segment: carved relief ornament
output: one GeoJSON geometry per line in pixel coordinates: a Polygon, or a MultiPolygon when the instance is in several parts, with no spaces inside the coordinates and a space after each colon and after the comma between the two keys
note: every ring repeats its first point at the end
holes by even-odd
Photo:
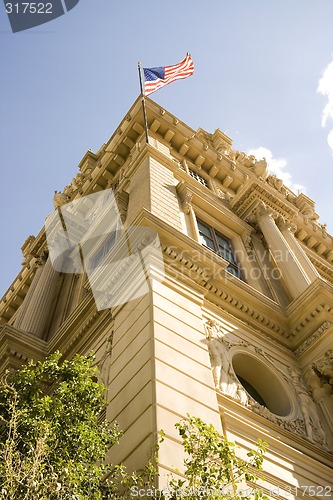
{"type": "Polygon", "coordinates": [[[297,348],[294,352],[297,356],[299,356],[305,352],[315,341],[321,337],[324,332],[332,326],[332,323],[328,321],[325,321],[314,333],[297,348]]]}
{"type": "Polygon", "coordinates": [[[210,356],[215,387],[217,389],[244,405],[247,404],[248,397],[246,392],[238,381],[234,373],[229,353],[230,343],[226,341],[224,328],[213,320],[208,320],[205,325],[206,329],[208,350],[210,356]]]}

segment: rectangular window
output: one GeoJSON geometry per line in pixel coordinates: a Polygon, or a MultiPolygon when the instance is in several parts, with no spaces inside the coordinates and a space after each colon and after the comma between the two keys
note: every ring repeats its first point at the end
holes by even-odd
{"type": "Polygon", "coordinates": [[[103,260],[107,255],[114,245],[116,240],[116,231],[112,231],[108,236],[96,253],[95,253],[90,262],[90,266],[89,266],[91,270],[96,270],[103,260]]]}
{"type": "Polygon", "coordinates": [[[193,170],[189,169],[189,172],[190,176],[199,182],[206,187],[209,188],[208,182],[201,176],[196,172],[193,170]]]}
{"type": "Polygon", "coordinates": [[[227,261],[229,264],[226,269],[229,272],[238,278],[244,281],[244,278],[241,269],[240,265],[236,257],[231,241],[226,237],[198,219],[197,218],[198,227],[200,238],[200,242],[202,245],[207,247],[227,261]]]}

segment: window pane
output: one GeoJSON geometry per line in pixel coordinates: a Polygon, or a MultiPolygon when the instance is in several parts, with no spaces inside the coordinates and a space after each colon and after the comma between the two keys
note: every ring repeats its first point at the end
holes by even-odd
{"type": "Polygon", "coordinates": [[[199,232],[204,234],[210,238],[212,238],[212,232],[210,227],[203,223],[199,220],[197,220],[198,224],[199,232]]]}
{"type": "Polygon", "coordinates": [[[227,249],[219,247],[219,253],[224,259],[233,264],[237,264],[237,263],[234,257],[233,253],[229,248],[227,249]]]}
{"type": "Polygon", "coordinates": [[[114,245],[116,240],[116,231],[113,232],[109,234],[107,238],[99,249],[92,258],[90,264],[90,269],[93,270],[97,269],[97,268],[101,263],[111,249],[114,245]]]}
{"type": "Polygon", "coordinates": [[[109,237],[106,242],[105,245],[105,253],[106,255],[113,246],[114,246],[116,238],[116,232],[114,231],[109,237]]]}
{"type": "Polygon", "coordinates": [[[227,239],[220,234],[218,233],[216,233],[216,238],[219,245],[227,249],[229,249],[230,244],[228,239],[227,239]]]}
{"type": "Polygon", "coordinates": [[[231,266],[229,265],[226,269],[228,272],[232,274],[238,278],[241,278],[241,274],[239,269],[231,266]]]}
{"type": "Polygon", "coordinates": [[[103,259],[104,252],[104,248],[102,247],[95,255],[92,259],[91,262],[90,266],[92,270],[95,270],[101,262],[103,259]]]}
{"type": "Polygon", "coordinates": [[[206,246],[213,250],[215,253],[216,251],[216,247],[215,249],[214,241],[211,239],[202,234],[200,234],[200,242],[201,244],[206,246]]]}

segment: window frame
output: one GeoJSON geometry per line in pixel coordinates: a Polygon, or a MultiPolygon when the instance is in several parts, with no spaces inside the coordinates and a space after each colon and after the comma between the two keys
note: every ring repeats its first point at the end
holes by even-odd
{"type": "Polygon", "coordinates": [[[205,187],[209,189],[210,189],[209,182],[208,180],[207,180],[197,172],[189,167],[188,168],[188,173],[190,176],[192,178],[198,182],[205,187]]]}
{"type": "Polygon", "coordinates": [[[199,241],[202,246],[212,251],[223,259],[228,262],[228,266],[226,267],[226,271],[244,282],[246,282],[240,263],[236,255],[234,246],[231,239],[226,236],[217,230],[213,227],[206,223],[200,218],[196,217],[198,233],[199,235],[199,241]],[[209,236],[200,229],[200,225],[204,226],[205,229],[209,231],[209,236]],[[212,247],[204,243],[206,237],[212,243],[212,247]],[[226,245],[220,244],[222,239],[226,245]]]}
{"type": "Polygon", "coordinates": [[[117,230],[113,230],[108,233],[99,247],[91,256],[89,259],[89,267],[90,271],[95,272],[113,247],[115,246],[117,239],[117,230]],[[111,247],[110,245],[111,242],[111,247]]]}

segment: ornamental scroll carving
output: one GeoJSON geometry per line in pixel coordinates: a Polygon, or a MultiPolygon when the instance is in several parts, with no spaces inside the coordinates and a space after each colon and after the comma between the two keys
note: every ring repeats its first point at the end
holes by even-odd
{"type": "Polygon", "coordinates": [[[325,321],[312,335],[297,348],[294,352],[297,356],[299,356],[309,348],[315,341],[321,337],[324,332],[332,326],[332,323],[328,321],[325,321]]]}

